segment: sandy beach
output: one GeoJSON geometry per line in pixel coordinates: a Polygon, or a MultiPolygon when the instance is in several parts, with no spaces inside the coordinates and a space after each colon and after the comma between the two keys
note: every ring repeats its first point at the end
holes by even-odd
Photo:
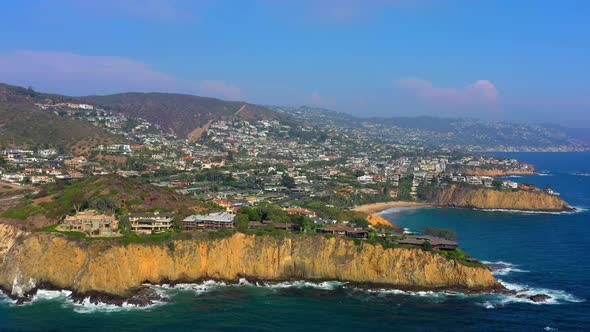
{"type": "Polygon", "coordinates": [[[377,213],[391,208],[402,207],[412,207],[429,206],[432,204],[418,202],[402,201],[392,201],[386,202],[375,203],[357,206],[352,210],[367,213],[377,213]]]}

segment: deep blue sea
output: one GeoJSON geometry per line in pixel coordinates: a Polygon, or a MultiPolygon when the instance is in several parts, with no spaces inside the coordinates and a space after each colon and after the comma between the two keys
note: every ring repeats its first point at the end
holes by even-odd
{"type": "Polygon", "coordinates": [[[489,295],[470,295],[426,292],[410,293],[393,290],[371,291],[357,290],[335,282],[317,283],[286,283],[268,287],[252,285],[230,286],[212,282],[196,285],[181,285],[174,288],[160,287],[155,288],[169,298],[170,302],[143,309],[95,305],[74,305],[67,298],[67,292],[42,291],[32,303],[18,307],[6,299],[0,299],[0,330],[107,330],[111,331],[122,330],[233,330],[286,331],[319,330],[330,331],[389,330],[414,331],[590,331],[590,213],[590,177],[575,173],[590,173],[590,153],[512,153],[504,154],[533,164],[544,174],[513,179],[543,186],[549,185],[573,206],[580,208],[581,212],[570,214],[540,214],[433,208],[392,210],[382,213],[386,218],[403,227],[418,231],[424,225],[451,228],[457,231],[461,247],[473,256],[490,263],[495,269],[495,274],[507,287],[530,294],[544,293],[552,297],[547,303],[537,304],[511,296],[489,295]]]}

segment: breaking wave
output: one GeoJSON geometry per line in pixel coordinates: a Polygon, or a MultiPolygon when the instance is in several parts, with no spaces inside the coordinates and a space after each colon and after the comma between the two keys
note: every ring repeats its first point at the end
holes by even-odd
{"type": "Polygon", "coordinates": [[[573,207],[575,209],[572,211],[532,211],[528,210],[508,209],[480,209],[474,208],[472,209],[478,211],[495,212],[501,212],[518,214],[529,215],[563,215],[579,213],[587,210],[583,208],[573,207]]]}
{"type": "Polygon", "coordinates": [[[513,272],[525,273],[530,271],[520,269],[519,270],[518,265],[507,262],[501,261],[493,262],[485,261],[481,261],[486,265],[492,270],[492,274],[496,276],[503,276],[513,272]]]}
{"type": "MultiPolygon", "coordinates": [[[[208,280],[201,283],[189,283],[153,285],[149,284],[144,284],[161,297],[162,301],[154,301],[151,305],[139,306],[124,302],[121,306],[102,302],[93,303],[90,298],[86,298],[79,303],[72,300],[70,290],[39,290],[28,305],[46,301],[56,301],[61,303],[62,308],[70,309],[81,314],[86,314],[98,312],[110,312],[136,310],[150,310],[174,300],[175,295],[179,292],[192,292],[197,296],[213,290],[229,287],[244,287],[263,288],[274,290],[293,288],[300,289],[313,289],[326,291],[341,290],[345,291],[348,296],[372,296],[383,297],[399,295],[423,298],[429,301],[444,302],[450,299],[471,299],[478,305],[490,309],[501,307],[513,303],[525,303],[537,305],[544,305],[559,304],[567,302],[582,302],[586,299],[581,299],[564,291],[542,288],[535,288],[516,283],[511,283],[499,280],[507,289],[515,292],[515,294],[473,294],[451,291],[415,291],[383,288],[379,289],[361,288],[345,282],[335,281],[326,281],[316,282],[303,280],[279,282],[267,282],[263,281],[251,282],[242,277],[237,283],[227,283],[222,281],[208,280]],[[550,297],[545,302],[535,302],[527,297],[544,294],[550,297]]],[[[517,265],[503,261],[491,262],[483,262],[491,268],[494,275],[503,276],[514,272],[521,273],[529,271],[519,269],[517,265]]],[[[16,306],[15,302],[2,293],[0,297],[0,302],[16,306]]]]}
{"type": "Polygon", "coordinates": [[[557,290],[542,288],[529,287],[526,285],[515,283],[511,283],[498,279],[498,281],[504,285],[508,289],[517,292],[517,295],[511,295],[505,296],[501,303],[505,304],[512,303],[526,303],[538,305],[542,305],[559,304],[567,302],[579,303],[580,302],[585,302],[585,300],[561,290],[557,290]],[[547,301],[535,302],[527,298],[529,296],[533,296],[539,294],[544,294],[550,297],[547,301]]]}

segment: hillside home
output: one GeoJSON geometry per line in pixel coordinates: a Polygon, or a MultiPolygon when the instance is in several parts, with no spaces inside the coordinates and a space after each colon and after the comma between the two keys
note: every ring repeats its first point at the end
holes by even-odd
{"type": "Polygon", "coordinates": [[[87,233],[91,236],[109,237],[120,236],[117,219],[112,215],[108,215],[102,214],[95,210],[85,210],[87,211],[82,211],[73,216],[66,216],[62,223],[56,228],[61,231],[74,231],[87,233]]]}
{"type": "Polygon", "coordinates": [[[163,232],[172,229],[172,220],[174,216],[174,213],[155,211],[157,212],[153,212],[133,213],[129,214],[129,220],[131,224],[132,231],[139,234],[147,234],[163,232]]]}
{"type": "Polygon", "coordinates": [[[204,215],[193,215],[189,216],[183,220],[183,226],[185,230],[190,231],[200,229],[218,229],[225,228],[229,229],[234,228],[234,224],[235,214],[224,212],[217,212],[204,215]]]}

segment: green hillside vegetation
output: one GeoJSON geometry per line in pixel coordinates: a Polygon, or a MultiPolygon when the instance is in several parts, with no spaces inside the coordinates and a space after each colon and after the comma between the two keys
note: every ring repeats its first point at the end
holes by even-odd
{"type": "Polygon", "coordinates": [[[61,182],[43,187],[40,192],[34,199],[30,199],[23,205],[13,207],[2,213],[0,217],[23,220],[35,215],[42,214],[52,222],[57,222],[66,215],[89,208],[96,209],[108,213],[116,213],[120,215],[136,211],[153,211],[158,210],[180,212],[180,214],[188,214],[193,211],[207,209],[204,204],[169,190],[144,183],[137,179],[126,178],[115,175],[94,177],[71,183],[61,182]]]}

